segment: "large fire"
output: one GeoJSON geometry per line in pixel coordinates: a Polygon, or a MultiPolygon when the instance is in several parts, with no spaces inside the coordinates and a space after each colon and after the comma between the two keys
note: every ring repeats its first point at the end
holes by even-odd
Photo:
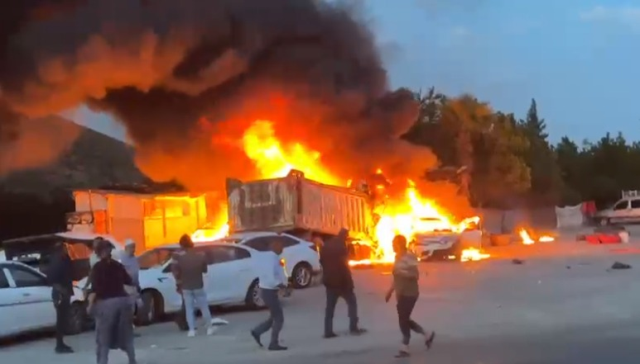
{"type": "MultiPolygon", "coordinates": [[[[413,181],[406,181],[407,187],[403,197],[394,199],[388,199],[373,210],[380,218],[375,228],[375,239],[377,243],[377,257],[352,263],[354,265],[365,263],[384,263],[393,262],[395,255],[392,248],[392,240],[395,235],[402,234],[411,239],[418,233],[426,233],[436,231],[462,232],[471,225],[480,223],[478,217],[469,218],[459,222],[452,221],[452,217],[430,200],[421,196],[413,181]]],[[[245,153],[254,163],[259,173],[256,179],[266,179],[284,177],[293,169],[302,171],[307,178],[326,184],[351,187],[351,180],[340,179],[323,166],[320,153],[310,149],[299,143],[283,144],[275,135],[272,122],[265,120],[257,120],[243,134],[242,145],[245,153]]],[[[198,230],[192,235],[193,241],[209,241],[225,237],[229,232],[226,206],[221,206],[215,220],[207,227],[198,230]]],[[[489,256],[468,248],[459,259],[465,261],[482,259],[489,256]]],[[[384,186],[376,186],[379,192],[384,190],[384,186]]],[[[379,168],[375,173],[382,174],[379,168]]]]}

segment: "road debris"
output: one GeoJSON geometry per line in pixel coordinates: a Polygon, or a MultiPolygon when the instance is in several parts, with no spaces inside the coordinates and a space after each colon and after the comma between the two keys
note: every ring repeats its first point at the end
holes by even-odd
{"type": "Polygon", "coordinates": [[[631,265],[619,262],[615,261],[617,262],[614,262],[610,269],[615,270],[624,270],[633,268],[631,266],[631,265]]]}

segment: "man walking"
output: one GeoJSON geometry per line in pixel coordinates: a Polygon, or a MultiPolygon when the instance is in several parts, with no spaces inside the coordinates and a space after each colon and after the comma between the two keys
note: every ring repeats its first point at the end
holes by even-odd
{"type": "Polygon", "coordinates": [[[348,308],[349,321],[349,330],[352,335],[360,335],[367,331],[359,327],[358,322],[357,302],[354,290],[354,284],[348,262],[348,255],[346,241],[348,230],[342,228],[336,237],[327,241],[321,250],[320,260],[323,270],[323,283],[326,289],[326,303],[324,329],[324,338],[333,338],[337,336],[333,329],[333,319],[337,302],[339,298],[343,298],[347,304],[348,308]]]}
{"type": "Polygon", "coordinates": [[[98,236],[93,240],[92,245],[92,252],[89,257],[89,262],[90,268],[85,285],[83,289],[85,296],[88,296],[90,290],[91,284],[91,271],[97,262],[100,260],[97,254],[97,248],[101,245],[104,240],[102,237],[98,236]]]}
{"type": "Polygon", "coordinates": [[[270,251],[263,253],[259,260],[259,283],[260,291],[263,301],[270,311],[270,315],[268,319],[257,326],[251,331],[251,335],[259,346],[262,348],[261,335],[271,329],[271,339],[267,350],[274,351],[283,351],[288,349],[279,344],[279,335],[284,323],[284,319],[282,307],[279,298],[279,290],[287,287],[287,278],[284,269],[280,263],[280,255],[283,249],[282,242],[275,240],[270,243],[270,251]]]}
{"type": "Polygon", "coordinates": [[[56,252],[54,253],[48,273],[48,279],[52,287],[52,298],[56,313],[56,343],[55,352],[60,354],[69,353],[73,353],[73,349],[64,343],[64,336],[66,332],[71,307],[70,303],[73,290],[73,281],[72,262],[65,244],[61,242],[56,245],[56,252]]]}
{"type": "Polygon", "coordinates": [[[190,237],[185,234],[180,239],[180,245],[183,250],[182,254],[174,256],[175,261],[173,265],[175,275],[179,291],[181,291],[185,308],[185,316],[189,330],[188,337],[194,337],[196,334],[196,323],[195,310],[196,308],[200,310],[207,327],[207,335],[212,335],[216,328],[213,321],[204,289],[204,283],[203,276],[208,270],[206,258],[194,249],[194,245],[190,237]]]}
{"type": "MultiPolygon", "coordinates": [[[[131,239],[125,240],[124,253],[121,257],[121,263],[130,277],[132,282],[132,286],[126,286],[125,288],[131,299],[133,316],[136,316],[139,298],[140,287],[139,284],[139,272],[140,268],[138,260],[135,254],[135,242],[131,239]]],[[[138,336],[138,334],[134,334],[134,336],[138,336]]]]}

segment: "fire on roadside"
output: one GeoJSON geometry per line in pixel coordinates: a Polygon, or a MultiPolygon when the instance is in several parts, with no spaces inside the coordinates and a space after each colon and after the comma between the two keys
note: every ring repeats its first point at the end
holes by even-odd
{"type": "Polygon", "coordinates": [[[468,248],[464,250],[463,249],[461,256],[461,261],[464,262],[473,261],[477,261],[489,258],[491,254],[481,252],[481,251],[475,248],[468,248]]]}
{"type": "MultiPolygon", "coordinates": [[[[412,180],[407,180],[404,195],[399,198],[391,199],[385,195],[385,203],[375,207],[373,212],[379,216],[374,238],[377,242],[375,256],[367,259],[350,262],[351,266],[392,263],[395,256],[392,245],[393,236],[401,234],[411,240],[418,234],[444,230],[459,233],[479,223],[480,218],[476,216],[455,222],[452,217],[432,200],[422,196],[412,180]]],[[[275,135],[272,122],[265,120],[257,120],[245,131],[242,140],[242,147],[247,157],[253,161],[259,174],[256,178],[263,179],[285,177],[293,168],[302,171],[307,178],[326,184],[350,187],[353,180],[343,180],[332,174],[320,161],[321,154],[299,143],[283,144],[275,135]]],[[[227,236],[229,232],[226,206],[222,205],[216,215],[216,221],[192,234],[193,242],[215,240],[227,236]]],[[[485,259],[487,255],[474,250],[464,251],[461,257],[462,261],[485,259]]],[[[380,184],[375,186],[377,193],[384,194],[386,185],[380,184]]],[[[383,171],[379,168],[375,174],[382,175],[383,171]]],[[[374,247],[372,242],[360,242],[374,247]]]]}
{"type": "Polygon", "coordinates": [[[518,232],[523,244],[526,245],[532,245],[536,243],[537,242],[542,242],[546,243],[555,241],[555,238],[549,235],[541,235],[536,238],[538,239],[534,239],[527,229],[523,228],[520,228],[518,232]]]}

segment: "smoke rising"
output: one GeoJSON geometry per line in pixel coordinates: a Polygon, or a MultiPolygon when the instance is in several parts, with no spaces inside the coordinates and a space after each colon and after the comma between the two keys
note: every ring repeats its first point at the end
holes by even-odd
{"type": "MultiPolygon", "coordinates": [[[[13,115],[39,117],[84,104],[96,110],[110,113],[126,126],[129,136],[136,146],[139,167],[155,180],[177,179],[192,189],[221,188],[225,176],[251,179],[254,168],[241,149],[242,132],[256,119],[272,119],[277,136],[284,141],[300,141],[322,153],[322,161],[339,175],[367,174],[379,167],[390,175],[418,175],[437,160],[428,150],[413,147],[398,138],[416,119],[418,107],[407,90],[390,91],[385,70],[372,33],[348,5],[310,0],[81,0],[57,1],[11,1],[10,9],[0,20],[0,48],[0,105],[13,115]]],[[[12,118],[0,116],[0,133],[7,128],[12,118]]]]}

